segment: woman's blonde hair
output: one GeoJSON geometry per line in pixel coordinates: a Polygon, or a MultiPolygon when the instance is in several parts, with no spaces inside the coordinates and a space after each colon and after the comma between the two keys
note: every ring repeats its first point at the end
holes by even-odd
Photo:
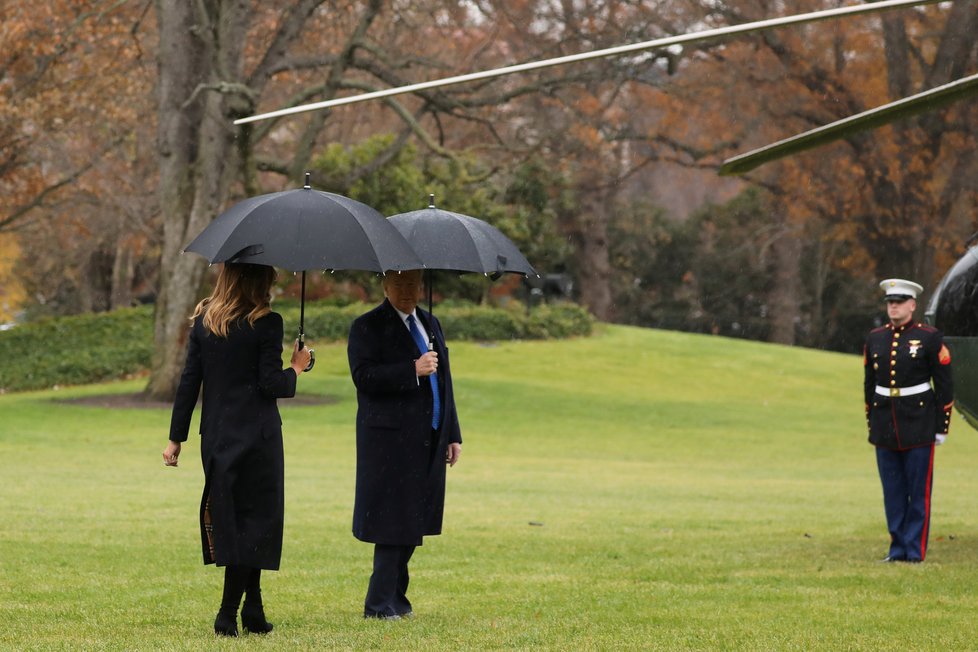
{"type": "Polygon", "coordinates": [[[276,278],[275,269],[269,266],[240,263],[224,263],[211,295],[200,302],[196,307],[191,320],[203,314],[203,325],[210,332],[221,337],[227,337],[230,324],[244,317],[250,325],[260,318],[270,313],[271,287],[276,278]]]}

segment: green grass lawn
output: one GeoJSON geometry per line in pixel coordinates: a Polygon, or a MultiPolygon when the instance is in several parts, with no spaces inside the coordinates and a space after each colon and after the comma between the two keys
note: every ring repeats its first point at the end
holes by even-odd
{"type": "Polygon", "coordinates": [[[451,345],[457,400],[465,442],[461,463],[450,471],[444,535],[428,539],[412,560],[413,621],[365,622],[361,614],[372,549],[350,535],[354,471],[354,395],[343,345],[317,346],[318,367],[300,380],[300,392],[330,396],[328,405],[282,405],[286,443],[286,527],[282,571],[264,576],[265,609],[277,628],[270,636],[218,641],[211,631],[223,574],[201,564],[197,514],[202,482],[196,435],[190,438],[178,470],[161,465],[170,415],[166,409],[108,409],[61,402],[67,397],[139,391],[142,380],[0,397],[0,649],[193,650],[206,649],[565,650],[978,650],[978,511],[978,436],[956,417],[948,444],[938,450],[929,557],[924,565],[880,564],[888,543],[873,450],[865,441],[860,358],[720,338],[620,327],[601,327],[595,337],[570,341],[451,345]]]}

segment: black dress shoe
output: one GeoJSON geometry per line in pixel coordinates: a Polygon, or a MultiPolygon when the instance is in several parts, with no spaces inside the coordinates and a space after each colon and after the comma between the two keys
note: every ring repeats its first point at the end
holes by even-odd
{"type": "Polygon", "coordinates": [[[401,615],[393,614],[385,614],[370,612],[364,612],[364,619],[395,620],[399,620],[403,617],[401,615]]]}
{"type": "Polygon", "coordinates": [[[908,561],[904,558],[888,556],[880,560],[881,563],[888,563],[903,562],[908,561]]]}
{"type": "Polygon", "coordinates": [[[273,630],[273,625],[266,620],[262,605],[252,606],[246,602],[241,611],[241,620],[243,629],[254,634],[267,634],[273,630]]]}
{"type": "Polygon", "coordinates": [[[214,624],[214,633],[221,636],[236,637],[238,636],[236,613],[229,613],[223,610],[218,612],[214,624]]]}

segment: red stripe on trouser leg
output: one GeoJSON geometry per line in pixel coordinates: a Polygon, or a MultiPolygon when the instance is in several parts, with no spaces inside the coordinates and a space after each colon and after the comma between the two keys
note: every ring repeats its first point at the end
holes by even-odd
{"type": "Polygon", "coordinates": [[[921,537],[921,562],[926,558],[926,550],[929,532],[929,525],[931,506],[931,494],[933,477],[934,455],[935,445],[931,445],[930,455],[926,483],[925,509],[924,522],[921,537]]]}

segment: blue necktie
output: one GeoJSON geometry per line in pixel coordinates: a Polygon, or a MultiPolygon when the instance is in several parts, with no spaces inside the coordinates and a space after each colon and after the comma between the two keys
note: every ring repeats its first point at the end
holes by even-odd
{"type": "MultiPolygon", "coordinates": [[[[438,389],[437,374],[434,373],[429,376],[433,397],[432,429],[437,430],[440,419],[440,398],[438,389]]],[[[428,352],[428,346],[423,337],[416,323],[413,315],[408,315],[407,320],[410,332],[418,348],[422,355],[428,352]]]]}

